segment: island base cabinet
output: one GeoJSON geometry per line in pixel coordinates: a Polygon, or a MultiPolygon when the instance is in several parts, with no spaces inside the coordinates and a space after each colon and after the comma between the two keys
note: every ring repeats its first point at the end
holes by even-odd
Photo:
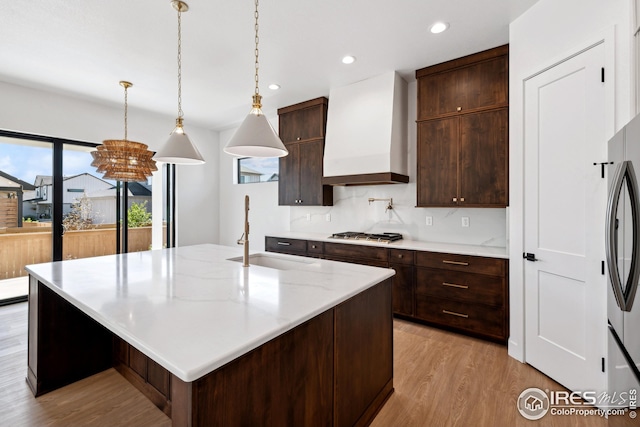
{"type": "Polygon", "coordinates": [[[186,383],[172,375],[172,426],[368,426],[393,390],[393,323],[391,300],[391,278],[383,282],[357,295],[192,383],[186,383]]]}
{"type": "Polygon", "coordinates": [[[173,389],[172,426],[331,426],[333,413],[333,355],[334,351],[333,334],[333,313],[328,311],[233,361],[189,385],[173,377],[179,383],[173,389]]]}
{"type": "Polygon", "coordinates": [[[36,397],[110,368],[112,363],[112,333],[88,317],[35,278],[29,277],[28,326],[28,358],[27,383],[36,397]]]}
{"type": "Polygon", "coordinates": [[[192,382],[184,382],[128,343],[105,328],[34,278],[30,278],[28,352],[28,368],[27,381],[33,392],[37,396],[113,367],[170,417],[174,426],[368,426],[393,390],[393,330],[391,277],[373,286],[206,375],[192,382]]]}

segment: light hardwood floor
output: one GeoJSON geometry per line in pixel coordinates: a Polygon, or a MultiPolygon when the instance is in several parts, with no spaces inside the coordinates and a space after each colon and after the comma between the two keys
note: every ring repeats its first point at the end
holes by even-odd
{"type": "MultiPolygon", "coordinates": [[[[394,377],[395,391],[372,423],[372,427],[403,426],[583,426],[587,427],[640,425],[639,419],[631,420],[627,417],[605,420],[599,417],[572,417],[547,415],[539,421],[529,421],[520,416],[516,408],[516,400],[521,391],[530,387],[562,391],[562,387],[534,369],[507,356],[506,347],[400,320],[395,320],[394,325],[395,364],[394,377]]],[[[27,325],[27,310],[26,303],[0,307],[0,426],[171,426],[171,421],[158,409],[115,371],[111,369],[37,398],[33,397],[24,379],[26,373],[27,325]]]]}

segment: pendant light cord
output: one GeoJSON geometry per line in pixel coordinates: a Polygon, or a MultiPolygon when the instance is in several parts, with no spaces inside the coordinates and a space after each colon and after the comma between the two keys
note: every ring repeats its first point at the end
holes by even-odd
{"type": "Polygon", "coordinates": [[[177,53],[178,73],[178,117],[181,119],[183,116],[183,111],[181,105],[181,7],[179,7],[178,12],[178,49],[177,53]]]}
{"type": "Polygon", "coordinates": [[[258,5],[259,1],[255,0],[255,10],[254,14],[255,20],[255,52],[254,50],[255,56],[255,95],[259,95],[259,79],[258,75],[259,67],[259,33],[258,35],[259,27],[258,20],[259,16],[258,9],[258,5]]]}
{"type": "Polygon", "coordinates": [[[123,85],[124,87],[124,140],[127,141],[128,116],[128,85],[123,85]]]}

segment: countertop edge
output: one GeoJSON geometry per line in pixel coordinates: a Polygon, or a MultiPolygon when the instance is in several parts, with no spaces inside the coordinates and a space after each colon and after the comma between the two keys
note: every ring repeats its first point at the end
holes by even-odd
{"type": "Polygon", "coordinates": [[[309,240],[335,243],[382,247],[392,249],[413,250],[429,252],[439,252],[462,255],[477,256],[490,258],[509,259],[508,248],[478,245],[470,245],[455,243],[417,241],[405,239],[389,243],[382,243],[371,241],[341,239],[339,238],[331,238],[324,233],[302,232],[292,232],[269,233],[265,237],[286,238],[305,240],[309,240]]]}

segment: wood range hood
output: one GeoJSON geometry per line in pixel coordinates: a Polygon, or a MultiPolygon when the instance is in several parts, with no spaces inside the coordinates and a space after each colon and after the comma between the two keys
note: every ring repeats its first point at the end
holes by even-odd
{"type": "Polygon", "coordinates": [[[324,175],[322,181],[323,185],[345,186],[408,183],[409,179],[407,172],[407,83],[393,71],[343,87],[331,89],[330,93],[323,163],[324,175]]]}

